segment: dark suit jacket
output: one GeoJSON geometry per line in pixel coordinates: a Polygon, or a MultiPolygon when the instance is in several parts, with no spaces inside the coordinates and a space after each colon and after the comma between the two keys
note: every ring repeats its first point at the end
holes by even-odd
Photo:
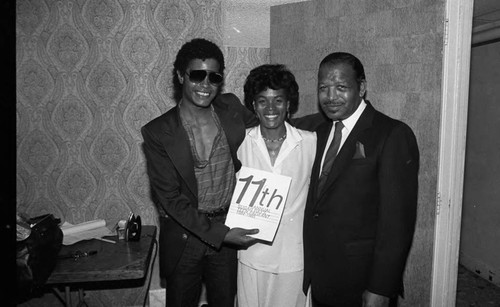
{"type": "MultiPolygon", "coordinates": [[[[173,270],[182,254],[188,236],[194,235],[212,248],[219,249],[229,228],[221,223],[211,223],[206,216],[198,211],[198,193],[193,161],[188,136],[182,125],[177,105],[167,112],[146,124],[141,130],[144,141],[143,147],[147,162],[148,173],[155,201],[160,217],[160,273],[162,277],[168,276],[173,270]]],[[[255,125],[257,121],[255,115],[245,108],[234,94],[225,94],[217,96],[212,105],[219,118],[227,139],[236,172],[240,169],[241,164],[236,155],[237,149],[245,137],[246,125],[255,125]]]]}
{"type": "Polygon", "coordinates": [[[311,286],[314,297],[321,302],[334,305],[352,297],[361,297],[361,293],[366,289],[374,293],[391,297],[402,293],[402,277],[413,236],[416,216],[419,155],[415,136],[408,126],[377,111],[367,101],[367,106],[339,152],[327,180],[323,193],[318,197],[316,189],[318,181],[320,164],[332,122],[323,122],[317,129],[317,152],[313,168],[304,221],[304,249],[305,253],[304,292],[311,286]]]}

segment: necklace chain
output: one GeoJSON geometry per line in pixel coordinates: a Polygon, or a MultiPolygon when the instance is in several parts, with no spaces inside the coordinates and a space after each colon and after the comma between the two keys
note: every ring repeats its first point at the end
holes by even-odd
{"type": "Polygon", "coordinates": [[[263,140],[267,142],[271,142],[274,143],[284,141],[282,140],[286,139],[287,135],[286,132],[284,135],[277,139],[268,139],[263,136],[262,135],[263,140]]]}

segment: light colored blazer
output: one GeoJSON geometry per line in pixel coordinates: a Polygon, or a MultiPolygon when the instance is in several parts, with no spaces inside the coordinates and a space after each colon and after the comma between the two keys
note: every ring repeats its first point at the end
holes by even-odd
{"type": "Polygon", "coordinates": [[[268,152],[260,131],[260,126],[247,129],[245,139],[237,152],[243,166],[254,168],[291,177],[291,183],[282,218],[276,235],[272,245],[258,243],[245,250],[239,251],[239,260],[246,265],[259,270],[275,273],[290,272],[298,271],[303,269],[303,243],[302,235],[304,211],[309,185],[311,171],[316,151],[316,133],[297,129],[285,122],[287,132],[287,136],[282,145],[274,165],[272,167],[268,152]]]}

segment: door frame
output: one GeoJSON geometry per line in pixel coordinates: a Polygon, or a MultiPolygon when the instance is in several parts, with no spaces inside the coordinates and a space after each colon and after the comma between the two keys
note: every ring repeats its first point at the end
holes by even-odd
{"type": "Polygon", "coordinates": [[[431,306],[435,307],[448,306],[455,306],[458,265],[464,173],[469,89],[469,80],[473,7],[474,0],[446,0],[442,84],[442,100],[441,109],[439,153],[436,204],[436,220],[435,224],[431,298],[431,306]]]}

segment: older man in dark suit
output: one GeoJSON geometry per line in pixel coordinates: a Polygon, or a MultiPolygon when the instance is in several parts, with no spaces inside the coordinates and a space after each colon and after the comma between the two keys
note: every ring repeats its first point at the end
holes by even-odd
{"type": "MultiPolygon", "coordinates": [[[[318,99],[324,114],[330,119],[317,127],[317,149],[304,219],[304,242],[305,258],[304,291],[311,290],[313,306],[391,306],[403,292],[402,277],[413,237],[416,217],[419,154],[415,136],[408,126],[377,111],[368,101],[364,100],[367,86],[363,65],[354,55],[338,52],[329,55],[321,62],[318,75],[318,99]]],[[[295,124],[301,128],[300,120],[295,124]]]]}

